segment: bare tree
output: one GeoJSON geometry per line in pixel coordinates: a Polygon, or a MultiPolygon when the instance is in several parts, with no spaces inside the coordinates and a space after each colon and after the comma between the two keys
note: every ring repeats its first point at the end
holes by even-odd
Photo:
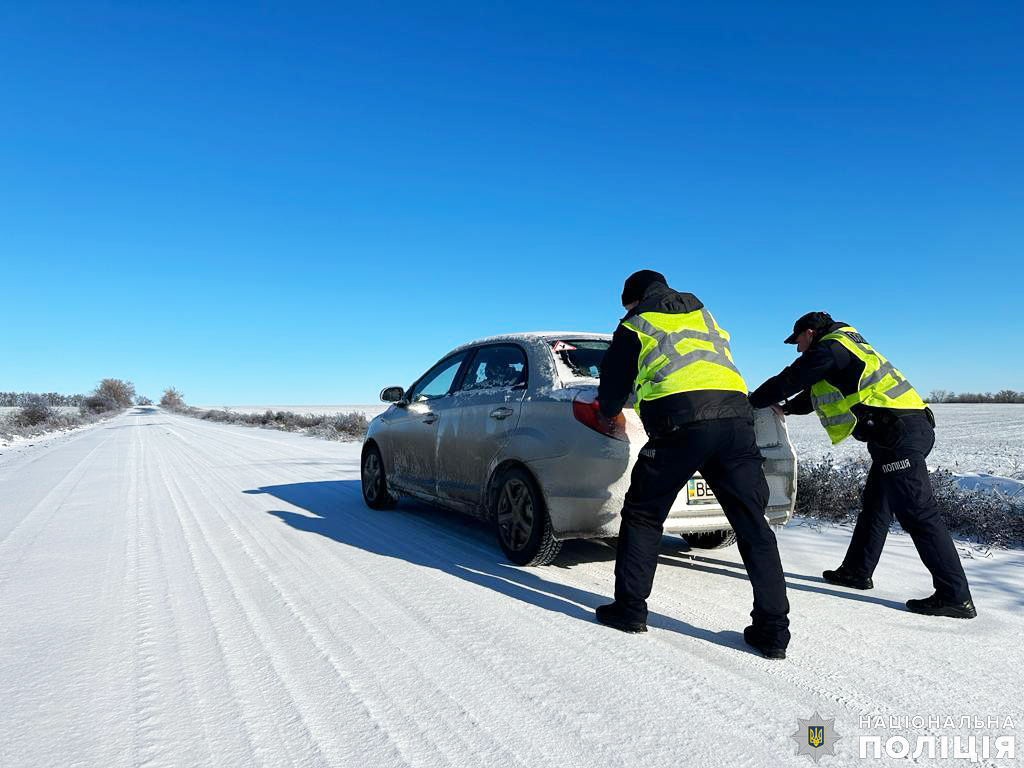
{"type": "Polygon", "coordinates": [[[119,406],[123,408],[130,407],[133,403],[135,396],[135,386],[129,381],[110,378],[101,380],[95,391],[95,395],[101,397],[107,397],[114,401],[119,406]]]}
{"type": "Polygon", "coordinates": [[[161,406],[172,410],[181,408],[185,406],[185,402],[182,393],[173,387],[168,387],[164,392],[160,401],[161,406]]]}

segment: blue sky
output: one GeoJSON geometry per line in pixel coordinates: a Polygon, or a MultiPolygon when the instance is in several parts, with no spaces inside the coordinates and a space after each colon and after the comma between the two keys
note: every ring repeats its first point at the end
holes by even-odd
{"type": "Polygon", "coordinates": [[[1021,305],[1024,271],[1024,6],[1012,3],[711,3],[135,4],[4,4],[0,11],[0,266],[4,327],[0,390],[87,391],[103,376],[129,377],[150,397],[175,384],[190,402],[215,405],[372,402],[383,385],[408,383],[447,349],[470,338],[521,329],[613,330],[622,280],[635,268],[654,268],[702,298],[733,336],[734,355],[752,387],[790,361],[794,350],[781,343],[798,314],[820,308],[855,325],[921,389],[1024,389],[1021,305]]]}

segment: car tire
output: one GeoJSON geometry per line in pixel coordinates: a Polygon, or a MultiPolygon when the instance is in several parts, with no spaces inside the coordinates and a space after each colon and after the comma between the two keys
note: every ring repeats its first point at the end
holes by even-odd
{"type": "Polygon", "coordinates": [[[736,533],[732,530],[722,530],[685,534],[683,537],[691,548],[702,549],[717,549],[730,546],[736,542],[736,533]]]}
{"type": "Polygon", "coordinates": [[[388,491],[383,460],[379,449],[373,442],[364,448],[361,463],[361,482],[364,501],[369,508],[376,510],[385,510],[394,508],[398,501],[388,491]]]}
{"type": "Polygon", "coordinates": [[[514,467],[506,470],[496,479],[493,507],[493,514],[498,540],[502,550],[510,561],[521,566],[538,566],[550,564],[558,555],[562,542],[554,538],[550,519],[541,494],[531,475],[522,468],[514,467]]]}

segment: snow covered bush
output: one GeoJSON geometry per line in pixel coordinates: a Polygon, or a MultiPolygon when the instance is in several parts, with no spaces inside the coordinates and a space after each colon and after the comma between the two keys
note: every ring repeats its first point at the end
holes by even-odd
{"type": "Polygon", "coordinates": [[[116,404],[112,410],[91,411],[80,406],[80,413],[62,411],[48,405],[46,396],[27,396],[20,400],[23,404],[19,410],[5,415],[0,420],[0,439],[10,440],[16,437],[23,438],[37,437],[46,433],[61,430],[71,429],[102,420],[117,412],[116,404]]]}
{"type": "Polygon", "coordinates": [[[276,411],[267,410],[262,413],[238,413],[222,409],[203,409],[190,407],[183,404],[174,410],[189,416],[219,423],[240,424],[287,431],[300,432],[320,438],[336,440],[355,440],[362,439],[368,427],[368,421],[362,413],[337,414],[333,415],[299,414],[289,411],[276,411]]]}
{"type": "Polygon", "coordinates": [[[831,521],[842,522],[854,519],[860,510],[863,490],[869,466],[866,461],[860,460],[836,464],[831,455],[819,462],[811,463],[798,462],[796,514],[816,517],[831,521]]]}
{"type": "Polygon", "coordinates": [[[53,417],[54,413],[43,396],[39,395],[30,395],[24,400],[20,410],[14,415],[14,423],[19,426],[26,427],[35,426],[45,422],[53,417]]]}
{"type": "Polygon", "coordinates": [[[941,469],[931,473],[932,484],[941,515],[948,528],[962,536],[990,545],[1007,546],[1024,542],[1024,499],[1009,496],[994,490],[967,490],[960,487],[955,476],[951,472],[941,469]]]}
{"type": "MultiPolygon", "coordinates": [[[[958,483],[956,476],[946,470],[939,469],[930,473],[933,489],[942,519],[953,534],[988,545],[1007,546],[1024,543],[1024,498],[1010,497],[997,491],[963,489],[958,483]]],[[[830,456],[820,462],[799,463],[796,514],[834,522],[854,522],[861,509],[863,492],[870,464],[866,461],[853,461],[836,464],[830,456]]]]}
{"type": "Polygon", "coordinates": [[[81,413],[86,414],[100,414],[119,410],[119,405],[110,395],[93,394],[84,398],[80,406],[81,413]]]}
{"type": "Polygon", "coordinates": [[[182,393],[173,387],[168,387],[163,393],[160,402],[160,406],[173,410],[184,408],[185,404],[182,393]]]}
{"type": "Polygon", "coordinates": [[[118,379],[108,378],[101,380],[93,394],[96,396],[109,398],[115,402],[117,407],[126,408],[131,406],[135,398],[135,388],[132,382],[118,379]]]}

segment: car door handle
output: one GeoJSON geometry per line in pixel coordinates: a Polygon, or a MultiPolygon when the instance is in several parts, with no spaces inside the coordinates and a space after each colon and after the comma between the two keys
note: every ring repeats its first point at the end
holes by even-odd
{"type": "Polygon", "coordinates": [[[498,407],[490,412],[490,417],[494,418],[499,420],[504,419],[513,414],[513,409],[506,407],[498,407]]]}
{"type": "Polygon", "coordinates": [[[422,421],[427,424],[432,424],[437,421],[438,418],[436,414],[432,412],[428,412],[423,417],[422,421]]]}

